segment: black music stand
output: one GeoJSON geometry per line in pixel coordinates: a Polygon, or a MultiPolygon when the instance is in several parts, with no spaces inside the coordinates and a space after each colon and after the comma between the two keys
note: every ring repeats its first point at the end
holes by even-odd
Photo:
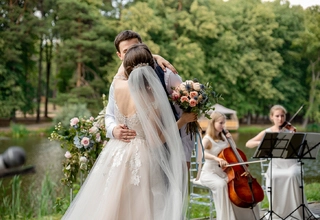
{"type": "Polygon", "coordinates": [[[272,159],[275,158],[284,158],[288,155],[286,150],[288,146],[293,135],[293,133],[288,133],[270,132],[266,132],[263,139],[257,149],[253,156],[253,158],[269,158],[270,160],[270,186],[268,187],[268,191],[270,194],[270,203],[268,212],[265,213],[261,219],[265,219],[268,214],[270,214],[268,218],[272,220],[272,218],[273,214],[282,219],[278,214],[273,211],[272,206],[272,159]]]}
{"type": "Polygon", "coordinates": [[[314,216],[314,215],[305,204],[304,192],[303,171],[303,164],[302,159],[316,159],[319,150],[320,142],[320,134],[318,133],[294,133],[294,135],[291,140],[288,147],[288,153],[286,159],[297,159],[300,164],[300,175],[301,187],[300,185],[301,193],[301,204],[286,217],[285,219],[289,218],[295,212],[299,210],[299,208],[302,208],[302,211],[303,219],[305,219],[305,214],[308,214],[306,219],[319,219],[314,216]]]}

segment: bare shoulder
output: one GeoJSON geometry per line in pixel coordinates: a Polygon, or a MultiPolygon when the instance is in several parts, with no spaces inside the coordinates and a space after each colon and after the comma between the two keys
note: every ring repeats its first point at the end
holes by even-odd
{"type": "Polygon", "coordinates": [[[212,148],[212,144],[210,140],[206,135],[202,140],[202,141],[204,148],[210,150],[212,148]]]}

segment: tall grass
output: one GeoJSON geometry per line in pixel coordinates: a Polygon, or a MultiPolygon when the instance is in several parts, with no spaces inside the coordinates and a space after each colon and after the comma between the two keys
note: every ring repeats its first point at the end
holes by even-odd
{"type": "MultiPolygon", "coordinates": [[[[35,185],[30,185],[26,193],[21,191],[22,180],[21,180],[20,176],[13,177],[9,184],[5,185],[0,179],[0,219],[5,220],[11,220],[30,219],[34,220],[38,219],[49,220],[59,220],[69,205],[69,188],[58,185],[50,179],[50,177],[47,173],[42,181],[41,189],[36,189],[35,185]]],[[[308,202],[320,202],[320,183],[312,183],[304,185],[305,192],[308,202]]],[[[209,207],[200,205],[193,204],[192,209],[190,214],[191,218],[209,217],[209,207]]],[[[265,198],[260,205],[261,209],[268,209],[268,201],[266,195],[265,198]]]]}
{"type": "Polygon", "coordinates": [[[10,123],[10,127],[12,132],[12,137],[17,137],[15,138],[27,136],[29,133],[29,132],[25,125],[13,123],[10,123]]]}
{"type": "Polygon", "coordinates": [[[24,193],[20,190],[22,182],[21,178],[15,175],[7,186],[0,180],[0,219],[6,220],[13,219],[60,219],[63,213],[67,208],[69,204],[68,194],[68,190],[66,187],[60,188],[51,180],[49,175],[47,173],[42,181],[41,189],[36,189],[35,185],[30,185],[26,193],[24,193]]]}

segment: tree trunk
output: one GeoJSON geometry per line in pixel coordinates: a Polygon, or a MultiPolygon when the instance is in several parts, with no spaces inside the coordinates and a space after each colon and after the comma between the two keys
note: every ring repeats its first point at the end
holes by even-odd
{"type": "Polygon", "coordinates": [[[247,117],[247,125],[251,125],[251,114],[252,113],[248,112],[247,117]]]}
{"type": "Polygon", "coordinates": [[[41,97],[41,86],[42,70],[42,50],[43,52],[42,42],[43,40],[41,35],[40,39],[39,56],[39,62],[38,77],[38,81],[37,98],[37,107],[36,122],[39,123],[40,121],[40,113],[41,97]]]}
{"type": "Polygon", "coordinates": [[[48,102],[50,86],[50,81],[51,69],[52,51],[53,43],[51,38],[49,47],[47,42],[46,45],[46,89],[45,104],[45,108],[44,117],[48,118],[48,102]]]}
{"type": "Polygon", "coordinates": [[[82,83],[81,84],[82,79],[81,81],[82,75],[82,64],[81,62],[77,62],[77,81],[76,85],[77,87],[81,87],[82,83]]]}
{"type": "Polygon", "coordinates": [[[320,57],[314,62],[311,61],[312,79],[310,88],[309,101],[309,105],[304,118],[303,125],[302,123],[303,128],[306,128],[307,124],[308,124],[309,118],[312,114],[315,114],[312,111],[316,95],[316,88],[319,80],[320,74],[320,70],[318,73],[315,69],[316,64],[320,61],[320,57]]]}

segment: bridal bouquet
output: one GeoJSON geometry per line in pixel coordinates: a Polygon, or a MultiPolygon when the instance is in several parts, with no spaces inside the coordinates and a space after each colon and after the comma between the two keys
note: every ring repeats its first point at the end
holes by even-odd
{"type": "MultiPolygon", "coordinates": [[[[192,80],[187,80],[179,85],[178,87],[174,88],[172,93],[169,98],[173,104],[178,105],[183,111],[188,113],[192,112],[198,115],[204,114],[207,118],[211,117],[206,113],[210,110],[213,110],[213,105],[218,102],[218,100],[222,98],[220,94],[217,94],[209,83],[202,84],[196,79],[192,80]]],[[[191,133],[192,135],[198,132],[200,128],[199,122],[192,122],[187,124],[186,129],[187,134],[191,133]]]]}

